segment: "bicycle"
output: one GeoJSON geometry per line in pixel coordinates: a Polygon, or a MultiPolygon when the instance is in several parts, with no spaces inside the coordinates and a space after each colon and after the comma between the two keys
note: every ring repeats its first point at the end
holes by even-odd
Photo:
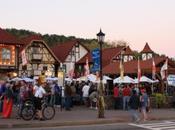
{"type": "MultiPolygon", "coordinates": [[[[22,119],[26,120],[30,120],[34,118],[37,112],[37,110],[36,110],[33,102],[26,102],[21,111],[21,115],[22,119]]],[[[53,119],[55,115],[55,110],[54,106],[48,104],[46,100],[46,99],[45,97],[42,101],[42,114],[44,119],[49,120],[53,119]]]]}

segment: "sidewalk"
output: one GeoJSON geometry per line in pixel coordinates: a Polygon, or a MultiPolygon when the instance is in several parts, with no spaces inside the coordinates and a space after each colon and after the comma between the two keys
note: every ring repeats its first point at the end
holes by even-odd
{"type": "MultiPolygon", "coordinates": [[[[128,111],[118,110],[105,110],[105,117],[106,118],[102,119],[97,118],[97,110],[89,109],[91,108],[86,108],[83,106],[79,106],[81,107],[75,107],[70,111],[65,111],[64,108],[61,112],[60,109],[61,108],[56,108],[56,114],[54,119],[45,121],[32,120],[30,121],[25,121],[21,119],[16,119],[16,112],[13,108],[13,113],[11,118],[9,119],[0,119],[0,129],[4,128],[8,128],[35,127],[42,127],[61,126],[81,125],[96,124],[114,123],[125,122],[130,122],[131,120],[130,114],[128,111]]],[[[149,114],[149,120],[171,120],[175,119],[175,109],[152,109],[150,113],[149,114]]]]}

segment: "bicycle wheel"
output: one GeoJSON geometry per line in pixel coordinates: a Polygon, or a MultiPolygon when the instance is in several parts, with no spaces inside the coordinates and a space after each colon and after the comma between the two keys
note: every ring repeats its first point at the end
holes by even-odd
{"type": "Polygon", "coordinates": [[[52,106],[44,106],[43,111],[42,109],[42,113],[43,117],[47,120],[50,120],[54,118],[55,114],[55,108],[52,106]]]}
{"type": "Polygon", "coordinates": [[[33,106],[24,106],[21,111],[21,115],[22,119],[27,120],[31,120],[33,117],[35,113],[34,110],[33,106]]]}

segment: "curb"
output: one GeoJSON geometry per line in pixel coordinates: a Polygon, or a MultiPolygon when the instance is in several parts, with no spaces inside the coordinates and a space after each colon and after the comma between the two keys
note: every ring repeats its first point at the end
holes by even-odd
{"type": "Polygon", "coordinates": [[[126,120],[119,119],[115,119],[116,118],[112,119],[104,119],[94,120],[78,121],[73,121],[57,122],[47,122],[47,123],[43,121],[44,122],[30,123],[17,124],[13,123],[15,124],[10,123],[8,124],[4,124],[0,125],[0,129],[2,129],[9,128],[7,129],[14,128],[34,128],[34,127],[36,128],[41,127],[39,128],[44,127],[52,127],[71,126],[86,125],[102,124],[118,123],[127,122],[126,120]]]}
{"type": "MultiPolygon", "coordinates": [[[[5,129],[9,128],[7,129],[16,128],[37,128],[41,127],[39,128],[46,127],[53,127],[70,126],[87,125],[101,124],[105,124],[120,123],[128,123],[131,121],[129,120],[123,119],[113,118],[111,119],[102,119],[94,120],[78,121],[73,121],[57,122],[48,122],[46,123],[45,121],[41,122],[33,123],[29,122],[31,123],[16,124],[18,123],[11,124],[13,123],[4,124],[0,125],[0,129],[5,129]]],[[[175,119],[175,118],[162,118],[150,117],[149,121],[153,121],[170,120],[175,119]]]]}

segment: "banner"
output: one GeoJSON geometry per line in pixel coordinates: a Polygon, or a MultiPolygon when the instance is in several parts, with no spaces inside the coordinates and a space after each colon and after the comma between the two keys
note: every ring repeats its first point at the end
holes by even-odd
{"type": "Polygon", "coordinates": [[[25,51],[25,50],[26,49],[22,50],[21,54],[22,60],[22,65],[26,65],[27,63],[27,59],[25,51]]]}
{"type": "Polygon", "coordinates": [[[124,71],[123,58],[121,58],[120,61],[119,70],[120,68],[120,76],[123,81],[124,77],[124,71]]]}
{"type": "Polygon", "coordinates": [[[140,82],[141,74],[140,59],[138,57],[138,72],[137,72],[138,84],[140,82]]]}
{"type": "Polygon", "coordinates": [[[85,71],[84,75],[86,76],[90,74],[89,65],[89,61],[87,56],[86,58],[86,63],[84,67],[85,71]]]}
{"type": "Polygon", "coordinates": [[[167,77],[168,85],[173,86],[175,86],[175,75],[170,75],[167,77]]]}
{"type": "Polygon", "coordinates": [[[161,68],[161,69],[160,73],[163,80],[166,78],[167,74],[166,73],[168,69],[168,60],[167,58],[164,64],[161,68]]]}
{"type": "Polygon", "coordinates": [[[91,56],[92,54],[93,65],[92,70],[91,68],[92,72],[95,72],[100,71],[100,50],[97,48],[93,50],[91,56]]]}
{"type": "Polygon", "coordinates": [[[74,76],[74,63],[72,61],[70,64],[70,70],[68,72],[68,77],[72,79],[74,76]]]}
{"type": "Polygon", "coordinates": [[[156,78],[156,68],[154,59],[153,57],[152,66],[152,79],[155,80],[156,78]]]}

